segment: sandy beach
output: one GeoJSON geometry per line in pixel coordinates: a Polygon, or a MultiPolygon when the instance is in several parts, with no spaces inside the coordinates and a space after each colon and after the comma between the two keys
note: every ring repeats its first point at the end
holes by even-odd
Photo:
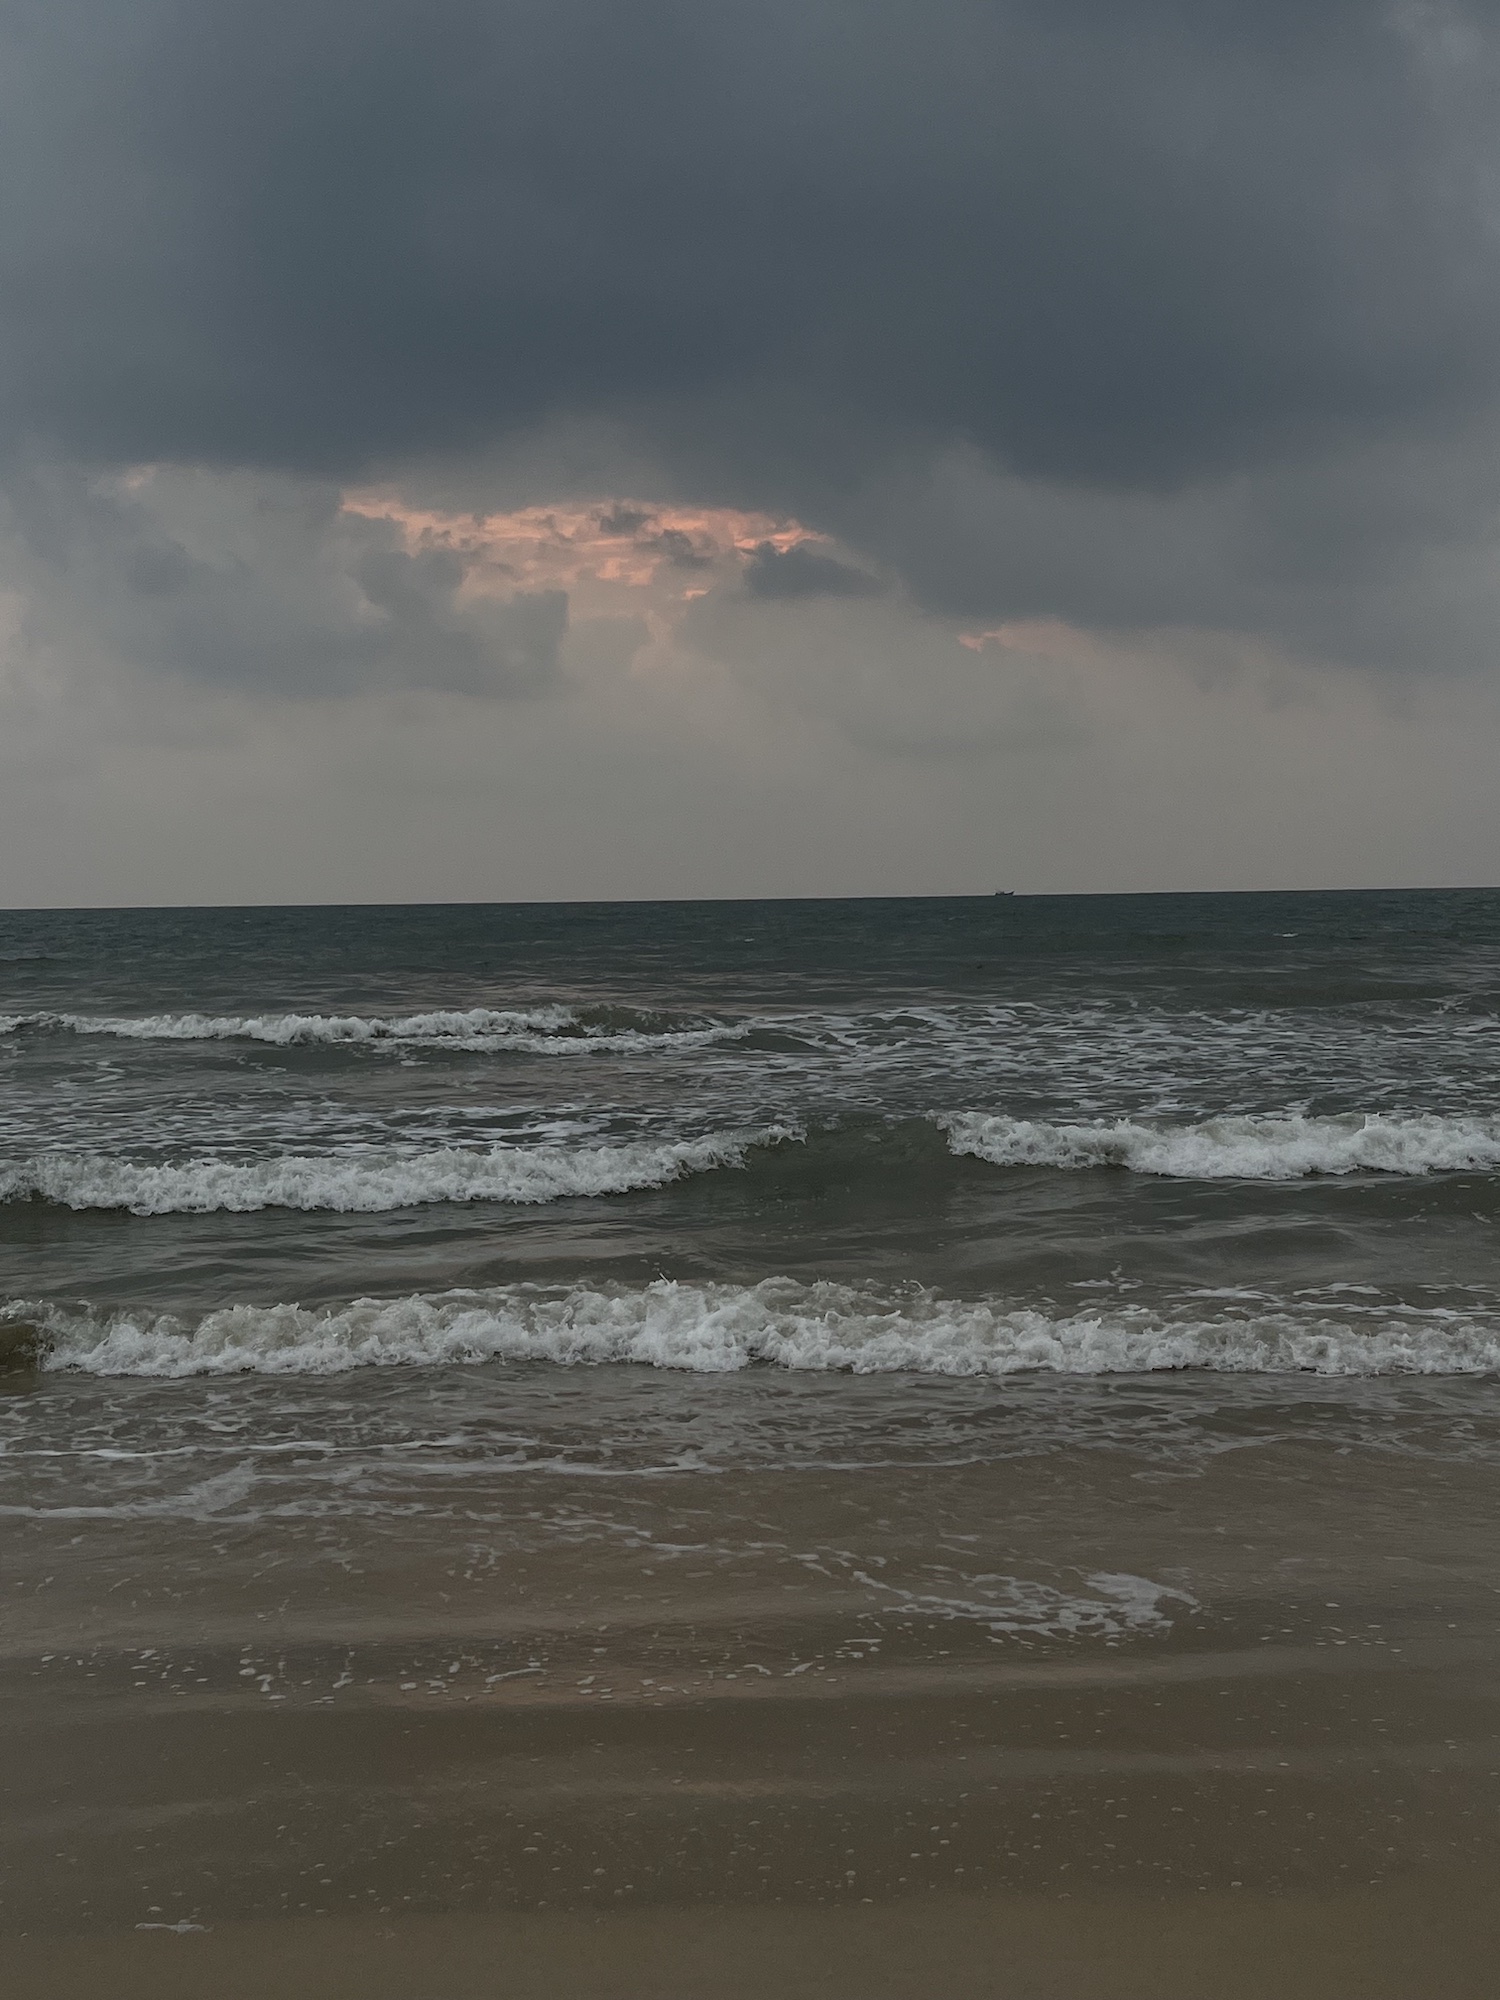
{"type": "MultiPolygon", "coordinates": [[[[379,1517],[318,1515],[290,1472],[277,1520],[52,1517],[11,1523],[3,1679],[3,1980],[16,1996],[311,1993],[430,2000],[486,1995],[1030,1994],[1123,2000],[1139,1995],[1477,1996],[1492,1991],[1500,1853],[1500,1717],[1493,1663],[1500,1576],[1487,1466],[1436,1448],[1452,1424],[1427,1417],[1427,1455],[1391,1459],[1366,1391],[1363,1403],[1242,1408],[1234,1448],[1185,1462],[1093,1448],[976,1462],[598,1476],[597,1470],[537,1469],[518,1483],[471,1464],[439,1510],[417,1469],[391,1472],[379,1517]]],[[[621,1393],[670,1396],[686,1421],[724,1386],[633,1375],[621,1393]]],[[[760,1376],[734,1385],[742,1424],[784,1407],[785,1386],[760,1376]]],[[[134,1388],[138,1431],[152,1398],[183,1396],[179,1384],[134,1388]]]]}

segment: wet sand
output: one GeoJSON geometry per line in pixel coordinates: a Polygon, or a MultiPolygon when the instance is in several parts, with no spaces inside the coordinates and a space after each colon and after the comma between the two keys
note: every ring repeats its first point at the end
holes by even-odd
{"type": "Polygon", "coordinates": [[[986,1462],[600,1477],[585,1469],[533,1471],[500,1493],[472,1468],[438,1508],[414,1471],[391,1475],[378,1511],[314,1509],[290,1470],[273,1512],[54,1509],[8,1520],[0,1728],[0,1988],[14,1996],[311,1994],[397,2000],[539,1995],[1004,1994],[1131,2000],[1137,1995],[1477,1996],[1494,1992],[1500,1929],[1500,1553],[1489,1464],[1336,1445],[1304,1415],[1301,1429],[1183,1467],[1095,1449],[986,1462]]]}
{"type": "Polygon", "coordinates": [[[191,1697],[122,1726],[117,1700],[6,1738],[9,1934],[0,1945],[0,1984],[15,1996],[372,1996],[797,1994],[1234,1995],[1489,1995],[1500,1941],[1492,1690],[1486,1659],[1441,1648],[1406,1670],[1328,1667],[1307,1653],[1158,1657],[1147,1671],[915,1674],[877,1691],[745,1694],[657,1707],[504,1699],[449,1714],[374,1702],[340,1717],[231,1711],[191,1697]]]}
{"type": "Polygon", "coordinates": [[[682,1907],[621,1912],[314,1920],[225,1926],[211,1933],[9,1945],[0,1954],[8,1991],[44,2000],[104,1991],[126,2000],[257,2000],[267,1994],[318,1995],[330,2000],[407,2000],[407,1996],[513,1996],[518,2000],[584,1993],[608,2000],[786,1997],[813,2000],[829,1995],[999,1994],[1010,2000],[1262,2000],[1273,1993],[1295,2000],[1398,2000],[1430,1994],[1488,2000],[1500,1938],[1492,1870],[1469,1871],[1337,1899],[1213,1893],[1194,1901],[1111,1896],[1069,1901],[1024,1894],[942,1895],[869,1907],[751,1906],[682,1907]]]}

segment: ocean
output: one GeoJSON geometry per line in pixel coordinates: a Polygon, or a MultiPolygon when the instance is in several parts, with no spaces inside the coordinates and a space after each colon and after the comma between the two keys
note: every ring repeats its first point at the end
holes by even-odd
{"type": "Polygon", "coordinates": [[[1042,1980],[1070,1910],[1074,1994],[1136,1992],[1120,1942],[1148,1901],[1179,1913],[1179,1976],[1158,1956],[1141,1993],[1270,1991],[1480,1993],[1479,1916],[1497,1856],[1496,1612],[1500,1610],[1500,891],[0,913],[0,1522],[4,1559],[0,1958],[24,1991],[174,1991],[259,1992],[292,1938],[326,1991],[459,1993],[568,1990],[691,1992],[707,1961],[722,1992],[851,1990],[925,1990],[984,1991],[996,1937],[1042,1980]],[[1443,1954],[1404,1984],[1413,1910],[1445,1909],[1443,1954]],[[1333,1969],[1288,1940],[1311,1906],[1346,1948],[1333,1969]],[[591,1953],[605,1934],[654,1970],[607,1986],[591,1953]],[[512,1984],[490,1985],[499,1924],[512,1984]],[[795,1935],[776,1980],[756,1960],[795,1935]]]}

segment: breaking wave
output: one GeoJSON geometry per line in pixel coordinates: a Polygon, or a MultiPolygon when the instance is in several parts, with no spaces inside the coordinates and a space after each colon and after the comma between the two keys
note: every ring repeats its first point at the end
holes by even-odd
{"type": "Polygon", "coordinates": [[[1488,1170],[1500,1166],[1500,1118],[1376,1115],[1309,1117],[1299,1115],[1215,1117],[1186,1125],[1130,1118],[1109,1122],[1058,1123],[964,1112],[938,1118],[952,1152],[1004,1167],[1022,1166],[1073,1169],[1116,1167],[1139,1173],[1183,1178],[1278,1180],[1369,1172],[1411,1176],[1433,1172],[1488,1170]]]}
{"type": "Polygon", "coordinates": [[[1500,1326],[1445,1310],[1371,1309],[1342,1318],[1290,1306],[1207,1317],[1174,1317],[1128,1307],[1058,1316],[995,1302],[963,1302],[916,1289],[894,1295],[837,1283],[773,1279],[751,1286],[661,1280],[644,1286],[514,1286],[354,1302],[339,1308],[231,1305],[194,1320],[132,1311],[108,1315],[16,1302],[0,1310],[12,1347],[28,1341],[41,1368],[115,1376],[185,1377],[209,1374],[334,1374],[369,1366],[446,1366],[492,1362],[629,1363],[706,1373],[734,1372],[759,1363],[799,1371],[912,1372],[951,1376],[1004,1376],[1029,1371],[1089,1375],[1199,1369],[1217,1372],[1341,1376],[1486,1374],[1500,1370],[1500,1326]]]}
{"type": "Polygon", "coordinates": [[[1421,1117],[1223,1117],[1186,1125],[1140,1120],[1067,1124],[964,1112],[890,1121],[857,1116],[810,1129],[795,1121],[737,1128],[695,1137],[581,1145],[365,1145],[331,1153],[288,1152],[258,1159],[207,1157],[159,1163],[80,1150],[42,1153],[0,1168],[0,1202],[40,1199],[78,1210],[125,1210],[140,1216],[284,1209],[373,1214],[428,1204],[487,1202],[524,1204],[623,1194],[722,1168],[748,1168],[781,1199],[802,1199],[832,1181],[851,1189],[869,1184],[932,1193],[968,1158],[996,1167],[1060,1170],[1115,1169],[1179,1179],[1285,1181],[1312,1176],[1384,1175],[1418,1177],[1439,1172],[1492,1171],[1500,1166],[1500,1119],[1421,1117]]]}
{"type": "Polygon", "coordinates": [[[0,1172],[0,1202],[38,1198],[76,1209],[122,1209],[138,1215],[223,1212],[246,1213],[272,1208],[375,1213],[432,1203],[479,1202],[538,1204],[566,1198],[618,1194],[669,1183],[692,1174],[744,1166],[751,1149],[795,1136],[789,1129],[771,1127],[669,1142],[643,1142],[587,1147],[493,1147],[484,1151],[442,1148],[418,1152],[350,1153],[333,1156],[283,1156],[249,1163],[206,1159],[177,1164],[147,1164],[95,1155],[48,1154],[0,1172]]]}
{"type": "Polygon", "coordinates": [[[178,1042],[243,1040],[278,1046],[311,1045],[437,1047],[466,1052],[589,1053],[694,1048],[743,1037],[749,1025],[617,1006],[579,1008],[555,1003],[528,1009],[443,1009],[389,1016],[304,1014],[295,1012],[220,1016],[195,1012],[138,1016],[116,1016],[51,1013],[0,1016],[0,1035],[28,1029],[132,1040],[178,1042]]]}

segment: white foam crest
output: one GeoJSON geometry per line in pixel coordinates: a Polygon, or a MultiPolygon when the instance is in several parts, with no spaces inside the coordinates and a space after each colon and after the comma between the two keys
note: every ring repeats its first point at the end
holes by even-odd
{"type": "Polygon", "coordinates": [[[476,1035],[503,1036],[514,1033],[554,1033],[576,1025],[575,1012],[564,1005],[527,1010],[438,1010],[393,1017],[285,1013],[244,1016],[216,1016],[195,1012],[127,1017],[62,1014],[52,1017],[56,1024],[75,1033],[143,1040],[196,1040],[247,1039],[278,1045],[305,1043],[360,1043],[385,1040],[435,1040],[476,1035]]]}
{"type": "Polygon", "coordinates": [[[1197,1601],[1189,1593],[1130,1573],[1094,1572],[1085,1578],[1089,1593],[1071,1592],[1033,1579],[991,1574],[964,1579],[973,1595],[955,1596],[948,1590],[912,1591],[860,1571],[857,1579],[871,1590],[888,1596],[925,1619],[973,1622],[987,1627],[993,1636],[1118,1637],[1134,1632],[1166,1630],[1172,1622],[1161,1607],[1166,1602],[1197,1609],[1197,1601]]]}
{"type": "Polygon", "coordinates": [[[580,1147],[493,1147],[483,1151],[448,1147],[424,1151],[344,1153],[336,1156],[289,1155],[249,1162],[203,1159],[177,1164],[148,1164],[96,1155],[46,1154],[0,1172],[0,1201],[40,1197],[76,1210],[123,1209],[138,1215],[223,1212],[246,1213],[268,1209],[376,1213],[432,1203],[475,1202],[538,1204],[570,1197],[601,1196],[660,1186],[698,1172],[743,1166],[751,1148],[795,1136],[788,1127],[714,1134],[691,1140],[580,1147]]]}
{"type": "Polygon", "coordinates": [[[1069,1169],[1121,1167],[1137,1173],[1183,1178],[1280,1180],[1368,1172],[1416,1176],[1438,1171],[1490,1170],[1500,1164],[1500,1118],[1425,1115],[1221,1116],[1185,1125],[1125,1118],[1114,1121],[1066,1123],[963,1112],[938,1118],[954,1154],[978,1157],[998,1166],[1033,1166],[1069,1169]]]}
{"type": "Polygon", "coordinates": [[[1439,1310],[1395,1309],[1357,1323],[1284,1309],[1189,1320],[1128,1308],[1056,1316],[993,1302],[962,1302],[915,1290],[896,1299],[836,1283],[773,1279],[751,1286],[661,1280],[642,1287],[527,1285],[357,1301],[339,1308],[231,1305],[194,1320],[130,1312],[102,1316],[16,1302],[0,1318],[39,1329],[46,1369],[74,1368],[100,1375],[332,1374],[367,1366],[445,1366],[491,1362],[627,1363],[704,1373],[728,1373],[762,1362],[795,1371],[897,1372],[996,1377],[1029,1371],[1088,1376],[1196,1368],[1215,1372],[1343,1376],[1480,1374],[1500,1371],[1500,1326],[1439,1310]]]}
{"type": "Polygon", "coordinates": [[[441,1047],[471,1052],[591,1053],[698,1047],[744,1036],[747,1024],[712,1022],[662,1028],[646,1028],[589,1020],[567,1005],[556,1004],[527,1009],[441,1009],[396,1016],[325,1015],[290,1012],[258,1015],[158,1014],[137,1017],[70,1014],[0,1017],[0,1032],[4,1025],[50,1027],[77,1034],[141,1041],[186,1041],[247,1040],[277,1046],[295,1045],[441,1047]]]}

